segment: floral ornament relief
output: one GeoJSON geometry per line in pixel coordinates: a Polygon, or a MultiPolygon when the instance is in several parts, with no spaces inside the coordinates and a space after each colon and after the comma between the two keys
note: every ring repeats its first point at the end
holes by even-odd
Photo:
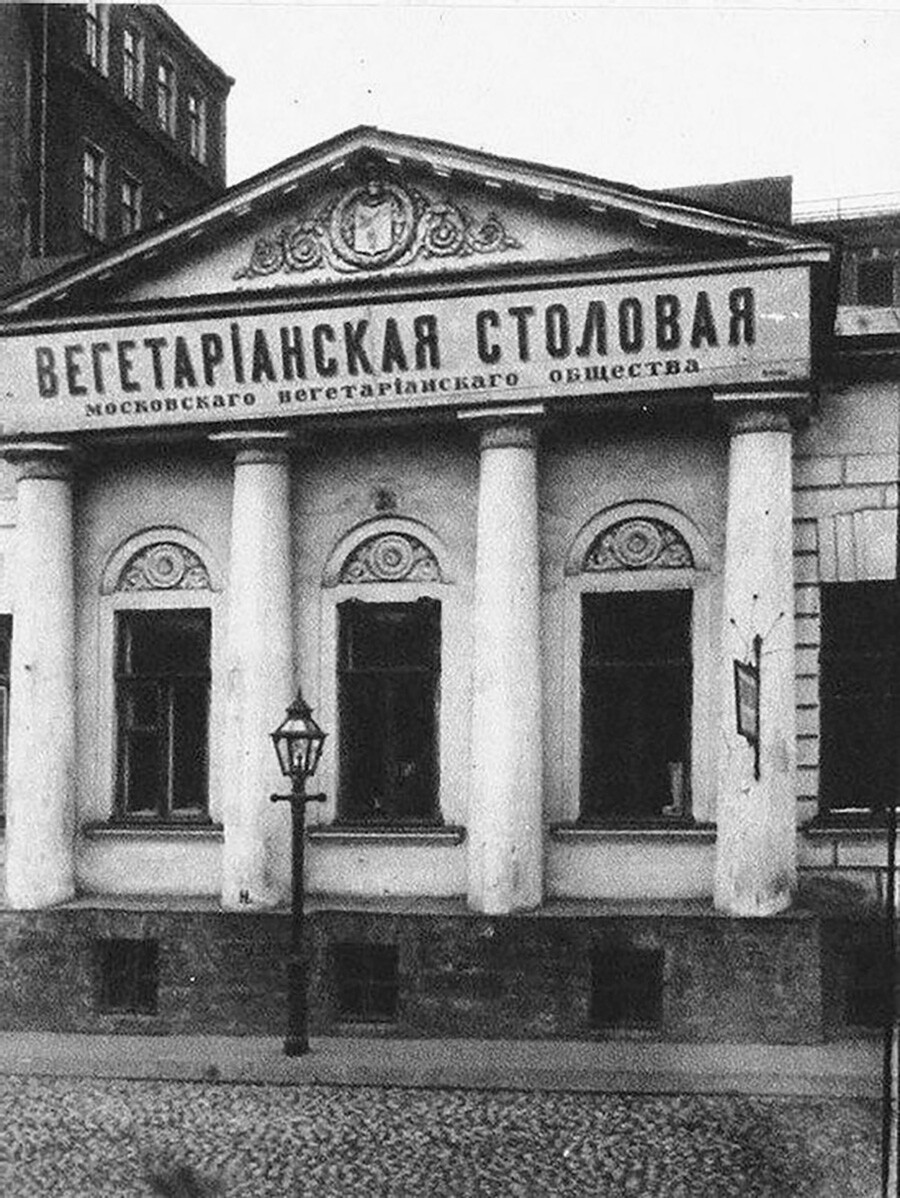
{"type": "Polygon", "coordinates": [[[585,572],[599,572],[622,570],[691,568],[694,564],[693,556],[687,543],[673,527],[659,520],[644,518],[621,521],[607,528],[593,543],[585,556],[583,568],[585,572]]]}
{"type": "Polygon", "coordinates": [[[339,582],[354,584],[361,583],[442,581],[439,565],[429,548],[415,537],[397,533],[385,533],[367,539],[348,556],[340,572],[339,582]]]}
{"type": "Polygon", "coordinates": [[[284,272],[307,272],[326,265],[341,273],[378,270],[391,265],[406,265],[418,259],[447,259],[521,248],[521,243],[509,235],[496,212],[477,219],[466,209],[449,201],[433,201],[419,191],[373,177],[343,194],[310,218],[297,220],[255,241],[249,262],[234,274],[235,279],[259,277],[284,272]]]}
{"type": "Polygon", "coordinates": [[[116,589],[120,591],[155,590],[198,590],[211,588],[210,578],[204,564],[197,555],[180,545],[170,542],[160,542],[144,548],[129,559],[120,574],[116,589]]]}

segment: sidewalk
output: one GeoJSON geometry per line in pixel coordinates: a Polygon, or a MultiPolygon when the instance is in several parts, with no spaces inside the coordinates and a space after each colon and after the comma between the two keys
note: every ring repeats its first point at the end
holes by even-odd
{"type": "Polygon", "coordinates": [[[0,1074],[71,1076],[292,1085],[318,1084],[547,1091],[706,1093],[879,1097],[881,1092],[881,1045],[876,1041],[813,1045],[696,1044],[548,1041],[403,1040],[351,1038],[313,1038],[310,1054],[300,1058],[285,1058],[280,1039],[267,1037],[66,1035],[30,1033],[0,1033],[0,1074]]]}

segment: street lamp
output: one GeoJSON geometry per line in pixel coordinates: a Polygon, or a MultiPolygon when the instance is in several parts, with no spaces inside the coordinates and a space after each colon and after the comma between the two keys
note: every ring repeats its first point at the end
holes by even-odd
{"type": "Polygon", "coordinates": [[[298,689],[297,696],[286,710],[286,717],[271,735],[282,773],[291,780],[291,795],[270,795],[272,802],[287,801],[291,803],[292,827],[292,909],[290,954],[288,965],[288,1025],[283,1048],[287,1056],[301,1055],[309,1051],[307,995],[307,977],[304,929],[304,852],[305,806],[307,802],[325,802],[325,794],[306,795],[306,781],[314,775],[320,759],[326,735],[313,718],[311,710],[298,689]]]}

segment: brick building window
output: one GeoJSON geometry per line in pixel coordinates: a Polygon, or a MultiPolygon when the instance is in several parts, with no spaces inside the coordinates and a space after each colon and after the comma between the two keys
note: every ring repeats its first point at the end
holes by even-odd
{"type": "Polygon", "coordinates": [[[158,63],[157,70],[157,120],[160,127],[171,136],[175,137],[176,127],[176,88],[175,69],[172,63],[165,58],[161,58],[158,63]]]}
{"type": "Polygon", "coordinates": [[[107,5],[88,1],[84,11],[84,49],[87,60],[94,69],[106,74],[108,69],[108,28],[109,14],[107,5]]]}
{"type": "Polygon", "coordinates": [[[187,97],[189,148],[191,155],[201,163],[205,163],[207,152],[206,103],[205,98],[194,92],[190,92],[187,97]]]}
{"type": "Polygon", "coordinates": [[[121,224],[122,234],[126,235],[137,232],[142,227],[142,186],[137,180],[127,174],[123,176],[121,188],[121,224]]]}
{"type": "Polygon", "coordinates": [[[117,757],[118,767],[117,810],[120,818],[171,821],[205,819],[207,810],[211,619],[209,609],[186,608],[154,610],[119,610],[116,622],[116,699],[118,736],[117,757]]]}
{"type": "Polygon", "coordinates": [[[894,264],[892,260],[884,258],[875,258],[867,260],[858,260],[856,268],[857,286],[857,303],[861,305],[880,307],[891,307],[894,303],[894,264]]]}
{"type": "Polygon", "coordinates": [[[142,105],[143,99],[143,40],[138,33],[127,27],[123,30],[122,39],[123,69],[123,90],[126,98],[137,105],[142,105]]]}
{"type": "Polygon", "coordinates": [[[425,598],[413,602],[367,603],[351,599],[339,605],[338,711],[340,735],[339,819],[347,821],[438,822],[438,712],[440,669],[440,602],[425,598]]]}
{"type": "Polygon", "coordinates": [[[900,632],[900,608],[895,581],[822,584],[820,595],[821,631],[820,662],[821,814],[837,819],[866,817],[895,800],[897,782],[897,743],[900,724],[900,706],[894,686],[894,672],[900,632]]]}
{"type": "Polygon", "coordinates": [[[598,592],[582,594],[582,654],[581,677],[582,727],[581,764],[581,820],[586,821],[637,822],[685,815],[690,739],[690,710],[692,687],[691,638],[691,591],[675,589],[666,591],[598,592]]]}
{"type": "Polygon", "coordinates": [[[106,155],[95,146],[87,145],[84,150],[83,159],[82,200],[82,226],[85,232],[101,240],[105,235],[106,181],[106,155]]]}

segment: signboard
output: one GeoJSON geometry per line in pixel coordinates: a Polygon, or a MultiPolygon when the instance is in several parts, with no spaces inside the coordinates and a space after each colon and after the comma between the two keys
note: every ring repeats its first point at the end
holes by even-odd
{"type": "Polygon", "coordinates": [[[0,435],[257,420],[320,414],[442,406],[457,408],[587,396],[598,399],[621,393],[802,380],[809,375],[809,275],[805,266],[776,269],[559,286],[340,305],[299,306],[268,311],[165,321],[73,322],[71,326],[42,333],[9,331],[0,341],[0,435]]]}
{"type": "Polygon", "coordinates": [[[760,676],[761,638],[757,635],[754,639],[753,646],[754,662],[749,663],[733,660],[737,733],[744,738],[754,749],[754,777],[759,781],[760,719],[760,676]]]}

